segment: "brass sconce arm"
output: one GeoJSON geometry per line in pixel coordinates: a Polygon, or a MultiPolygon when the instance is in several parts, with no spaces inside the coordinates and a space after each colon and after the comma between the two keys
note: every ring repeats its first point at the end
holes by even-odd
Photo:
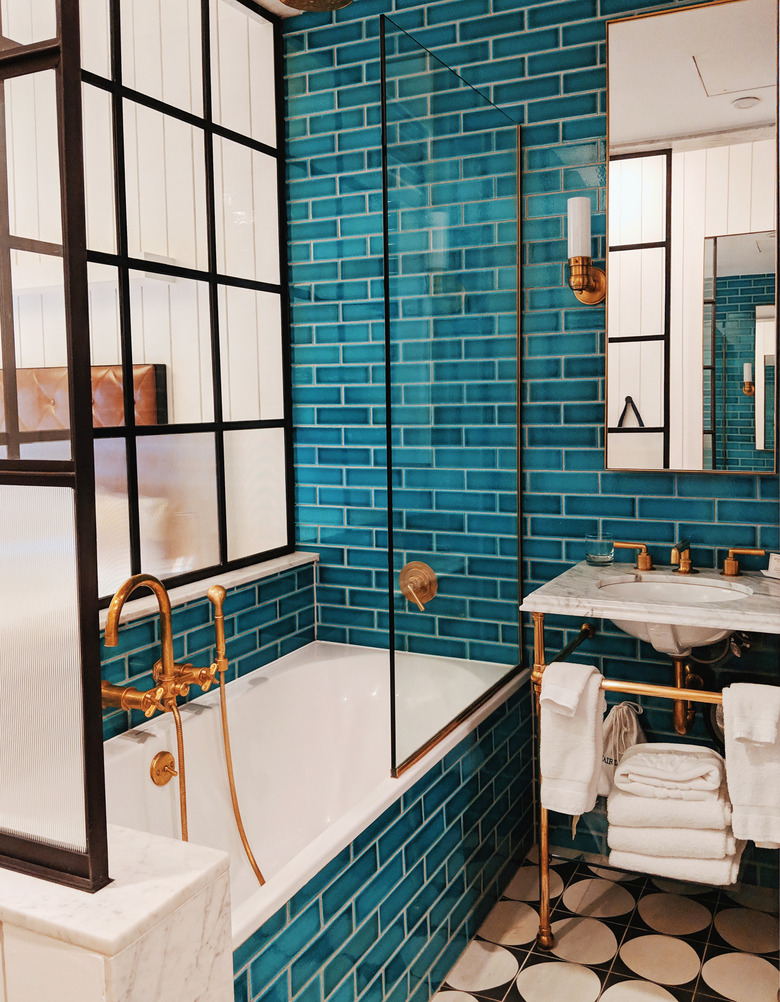
{"type": "Polygon", "coordinates": [[[606,296],[606,275],[604,270],[593,266],[591,257],[583,256],[569,258],[569,285],[578,300],[587,305],[596,305],[602,302],[606,296]]]}

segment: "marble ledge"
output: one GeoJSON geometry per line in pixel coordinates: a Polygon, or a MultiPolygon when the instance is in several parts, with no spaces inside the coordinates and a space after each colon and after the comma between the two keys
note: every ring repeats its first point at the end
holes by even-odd
{"type": "Polygon", "coordinates": [[[673,573],[673,568],[661,566],[650,572],[637,572],[630,563],[615,563],[601,567],[592,566],[582,561],[526,596],[520,607],[521,611],[563,615],[570,615],[688,626],[719,626],[726,629],[763,633],[780,634],[780,580],[769,578],[755,572],[744,572],[735,578],[725,578],[718,570],[706,569],[684,579],[673,573]],[[731,583],[747,591],[735,600],[726,602],[691,601],[681,604],[677,595],[668,598],[639,601],[607,597],[606,584],[627,583],[637,580],[696,584],[721,586],[731,583]]]}
{"type": "MultiPolygon", "coordinates": [[[[295,551],[288,554],[232,571],[221,573],[214,577],[209,577],[170,589],[168,592],[172,608],[205,598],[210,587],[215,584],[220,584],[228,590],[310,564],[319,562],[319,554],[311,552],[295,551]]],[[[157,600],[153,595],[129,600],[122,606],[122,624],[160,612],[157,600]]],[[[101,609],[99,615],[99,625],[101,630],[105,628],[108,613],[108,609],[101,609]]]]}
{"type": "Polygon", "coordinates": [[[222,851],[109,824],[108,837],[111,884],[92,894],[8,870],[0,870],[0,922],[107,956],[115,956],[229,871],[229,856],[222,851]]]}

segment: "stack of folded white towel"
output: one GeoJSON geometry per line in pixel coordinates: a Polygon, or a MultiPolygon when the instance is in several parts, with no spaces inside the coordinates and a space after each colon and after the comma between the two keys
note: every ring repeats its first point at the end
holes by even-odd
{"type": "Polygon", "coordinates": [[[736,881],[745,842],[734,838],[731,828],[731,807],[726,790],[724,760],[717,752],[704,746],[672,743],[634,745],[625,751],[615,772],[614,787],[608,798],[608,844],[611,850],[608,862],[617,868],[718,885],[727,885],[736,881]]]}

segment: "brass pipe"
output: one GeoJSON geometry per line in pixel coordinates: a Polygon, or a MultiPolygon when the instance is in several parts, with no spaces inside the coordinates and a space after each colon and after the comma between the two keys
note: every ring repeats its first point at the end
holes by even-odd
{"type": "MultiPolygon", "coordinates": [[[[604,679],[601,684],[602,690],[627,694],[651,696],[678,701],[680,696],[679,689],[671,686],[661,686],[653,684],[621,681],[604,679]]],[[[722,693],[707,691],[687,692],[687,701],[711,704],[722,704],[722,693]]]]}
{"type": "Polygon", "coordinates": [[[234,817],[239,836],[247,859],[260,885],[265,885],[265,879],[256,861],[248,840],[242,820],[236,791],[229,734],[226,694],[224,675],[228,667],[225,639],[223,605],[226,595],[224,587],[215,584],[207,591],[207,596],[214,606],[216,645],[216,669],[219,674],[220,699],[223,741],[226,767],[234,817]]]}
{"type": "Polygon", "coordinates": [[[166,708],[173,714],[176,731],[178,762],[178,773],[181,830],[181,841],[188,841],[188,826],[186,796],[185,765],[182,720],[174,698],[172,699],[166,708]]]}
{"type": "MultiPolygon", "coordinates": [[[[695,710],[689,701],[677,699],[674,703],[673,714],[673,723],[676,733],[683,735],[687,734],[694,720],[695,710]]],[[[679,657],[673,657],[675,688],[680,689],[685,689],[685,658],[679,657]]]]}
{"type": "MultiPolygon", "coordinates": [[[[541,806],[541,773],[539,779],[539,801],[540,807],[539,830],[539,876],[540,898],[540,921],[536,940],[541,949],[551,949],[555,944],[555,938],[551,929],[551,916],[549,886],[549,828],[547,810],[541,806]]],[[[542,677],[546,666],[544,662],[544,613],[532,613],[534,626],[534,666],[532,678],[536,701],[537,737],[541,750],[541,727],[540,698],[542,677]]]]}

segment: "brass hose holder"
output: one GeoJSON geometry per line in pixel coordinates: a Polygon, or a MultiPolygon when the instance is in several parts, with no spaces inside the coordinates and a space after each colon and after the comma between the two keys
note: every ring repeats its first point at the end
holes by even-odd
{"type": "Polygon", "coordinates": [[[734,554],[762,556],[766,554],[765,549],[749,548],[732,548],[728,550],[728,557],[724,560],[723,569],[721,573],[725,576],[740,576],[739,563],[734,554]]]}
{"type": "Polygon", "coordinates": [[[415,603],[422,612],[425,604],[435,597],[438,587],[436,574],[430,566],[420,561],[413,561],[406,564],[399,573],[399,587],[401,592],[407,600],[415,603]]]}
{"type": "Polygon", "coordinates": [[[623,542],[615,541],[613,546],[617,549],[632,549],[637,550],[637,561],[634,569],[641,571],[652,571],[654,567],[651,554],[648,552],[646,544],[641,543],[623,542]]]}

